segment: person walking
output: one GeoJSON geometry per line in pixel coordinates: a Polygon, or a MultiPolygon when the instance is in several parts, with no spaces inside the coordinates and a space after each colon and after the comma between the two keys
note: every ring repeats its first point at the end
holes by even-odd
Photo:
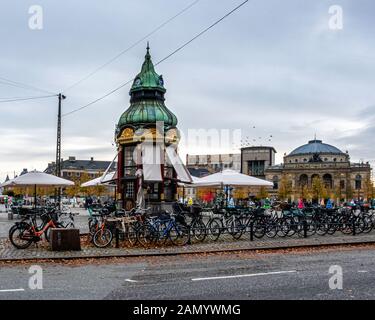
{"type": "Polygon", "coordinates": [[[8,196],[5,196],[4,198],[4,202],[6,214],[8,211],[8,203],[9,205],[8,200],[8,196]]]}
{"type": "Polygon", "coordinates": [[[89,216],[90,217],[92,217],[92,212],[93,198],[92,200],[91,196],[87,196],[89,197],[86,197],[85,201],[85,205],[87,212],[88,210],[89,216]]]}

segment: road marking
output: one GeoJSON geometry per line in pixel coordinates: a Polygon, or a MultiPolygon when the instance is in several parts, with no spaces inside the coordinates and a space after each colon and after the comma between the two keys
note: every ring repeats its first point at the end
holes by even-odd
{"type": "Polygon", "coordinates": [[[213,277],[199,278],[193,278],[192,281],[202,281],[211,280],[230,279],[239,278],[250,277],[263,276],[272,275],[287,274],[291,273],[295,273],[298,271],[294,270],[290,270],[292,271],[285,271],[269,272],[265,273],[247,274],[242,275],[224,276],[213,277]]]}
{"type": "Polygon", "coordinates": [[[138,283],[138,281],[130,279],[125,279],[126,282],[134,283],[138,283]]]}
{"type": "Polygon", "coordinates": [[[364,270],[359,270],[358,273],[368,273],[368,271],[364,270]]]}
{"type": "Polygon", "coordinates": [[[18,292],[25,291],[25,289],[21,288],[19,289],[4,289],[0,290],[0,292],[18,292]]]}

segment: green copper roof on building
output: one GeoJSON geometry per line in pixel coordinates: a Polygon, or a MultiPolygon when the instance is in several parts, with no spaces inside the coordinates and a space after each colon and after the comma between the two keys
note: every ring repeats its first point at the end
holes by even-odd
{"type": "Polygon", "coordinates": [[[154,124],[158,121],[164,122],[164,126],[173,127],[177,126],[178,121],[175,115],[160,101],[149,101],[145,100],[147,101],[142,101],[133,103],[130,107],[121,117],[119,123],[119,127],[126,125],[130,125],[135,126],[143,124],[154,124]]]}
{"type": "Polygon", "coordinates": [[[164,95],[166,91],[164,85],[163,78],[156,73],[151,58],[149,50],[149,46],[147,46],[147,51],[141,72],[137,76],[130,91],[131,99],[131,106],[121,115],[118,125],[119,134],[123,128],[127,126],[138,127],[146,125],[154,125],[158,122],[164,122],[164,126],[167,128],[172,128],[177,126],[178,122],[177,117],[164,105],[164,95]]]}
{"type": "Polygon", "coordinates": [[[142,66],[141,72],[136,76],[131,89],[130,93],[141,90],[153,89],[157,89],[165,93],[166,89],[164,88],[164,84],[163,77],[155,72],[155,69],[151,58],[149,44],[147,46],[147,51],[144,62],[142,66]]]}

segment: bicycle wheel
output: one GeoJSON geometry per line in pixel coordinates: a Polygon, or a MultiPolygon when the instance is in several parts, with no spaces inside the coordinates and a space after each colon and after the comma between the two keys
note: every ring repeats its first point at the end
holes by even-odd
{"type": "Polygon", "coordinates": [[[197,220],[196,220],[191,224],[191,234],[192,238],[200,242],[203,242],[205,239],[207,235],[205,223],[204,225],[203,221],[197,220]]]}
{"type": "Polygon", "coordinates": [[[220,220],[216,218],[214,218],[209,221],[207,225],[208,233],[208,238],[213,241],[217,241],[221,235],[222,225],[220,220]]]}
{"type": "Polygon", "coordinates": [[[137,232],[136,228],[132,225],[128,225],[126,228],[125,233],[125,239],[129,244],[130,246],[134,246],[137,242],[138,241],[137,236],[137,232]]]}
{"type": "Polygon", "coordinates": [[[100,229],[94,234],[93,239],[94,245],[99,248],[104,248],[109,246],[112,241],[113,237],[113,235],[109,228],[103,228],[105,229],[100,229]]]}
{"type": "Polygon", "coordinates": [[[363,231],[365,233],[370,233],[373,229],[374,227],[371,216],[367,215],[366,214],[363,218],[365,223],[365,227],[363,231]]]}
{"type": "Polygon", "coordinates": [[[29,247],[32,244],[33,240],[33,234],[32,229],[30,225],[26,223],[21,223],[23,224],[17,225],[10,230],[9,234],[9,238],[12,245],[18,249],[25,249],[29,247]]]}
{"type": "Polygon", "coordinates": [[[243,233],[244,229],[240,219],[236,218],[237,217],[233,217],[228,221],[227,219],[227,228],[230,235],[232,235],[233,238],[237,240],[240,239],[243,233]]]}
{"type": "Polygon", "coordinates": [[[266,236],[269,238],[275,238],[278,232],[278,226],[276,222],[274,220],[273,222],[267,225],[266,228],[266,236]]]}
{"type": "Polygon", "coordinates": [[[253,226],[254,236],[259,239],[263,238],[266,233],[266,227],[263,221],[255,221],[253,226]]]}
{"type": "Polygon", "coordinates": [[[175,245],[180,246],[184,246],[188,243],[190,239],[190,235],[189,228],[186,226],[181,224],[175,223],[171,228],[168,233],[168,236],[171,242],[175,245]]]}
{"type": "Polygon", "coordinates": [[[155,244],[158,240],[158,231],[152,226],[148,224],[144,224],[138,228],[136,232],[136,236],[138,241],[143,247],[147,247],[150,245],[155,244]]]}

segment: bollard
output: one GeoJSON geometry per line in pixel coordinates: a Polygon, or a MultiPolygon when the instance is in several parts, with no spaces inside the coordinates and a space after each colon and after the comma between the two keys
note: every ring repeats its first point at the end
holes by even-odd
{"type": "Polygon", "coordinates": [[[118,228],[116,228],[115,233],[115,237],[116,245],[115,243],[116,248],[119,248],[119,232],[118,228]]]}
{"type": "Polygon", "coordinates": [[[192,245],[191,236],[191,227],[188,227],[188,231],[189,237],[187,243],[187,245],[192,245]]]}
{"type": "Polygon", "coordinates": [[[252,221],[250,224],[250,241],[254,241],[254,224],[252,221]]]}
{"type": "Polygon", "coordinates": [[[307,238],[307,222],[305,219],[303,222],[303,226],[304,238],[307,238]]]}

